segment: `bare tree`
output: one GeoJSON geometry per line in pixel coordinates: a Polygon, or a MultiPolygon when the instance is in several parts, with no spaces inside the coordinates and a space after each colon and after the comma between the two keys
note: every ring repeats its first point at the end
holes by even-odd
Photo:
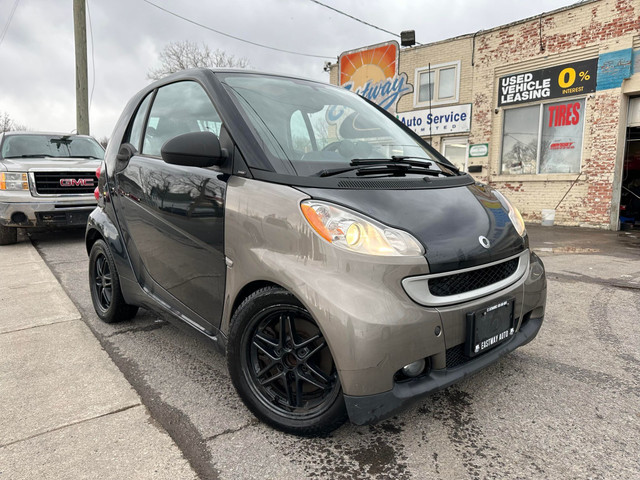
{"type": "Polygon", "coordinates": [[[17,124],[10,115],[6,112],[0,112],[0,132],[12,131],[23,130],[28,130],[28,127],[22,124],[17,124]]]}
{"type": "Polygon", "coordinates": [[[238,58],[219,49],[211,50],[209,46],[203,43],[200,47],[196,42],[184,41],[172,42],[166,45],[160,54],[160,67],[148,70],[147,77],[152,80],[157,80],[167,75],[184,69],[200,67],[245,68],[251,67],[247,58],[238,58]]]}
{"type": "Polygon", "coordinates": [[[104,136],[99,139],[98,140],[98,141],[102,147],[106,149],[108,144],[109,138],[106,136],[104,136]]]}

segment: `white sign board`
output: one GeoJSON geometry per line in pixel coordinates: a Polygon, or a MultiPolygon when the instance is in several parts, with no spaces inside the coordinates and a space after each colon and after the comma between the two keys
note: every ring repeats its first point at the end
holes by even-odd
{"type": "Polygon", "coordinates": [[[397,118],[404,124],[418,134],[422,136],[469,132],[471,124],[471,104],[465,104],[427,109],[415,110],[407,112],[397,113],[397,118]]]}

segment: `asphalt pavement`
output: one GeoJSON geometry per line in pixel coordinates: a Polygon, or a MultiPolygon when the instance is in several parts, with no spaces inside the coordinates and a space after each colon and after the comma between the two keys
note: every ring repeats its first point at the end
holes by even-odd
{"type": "Polygon", "coordinates": [[[256,421],[239,401],[226,372],[224,358],[199,338],[141,309],[134,322],[105,325],[93,313],[88,291],[87,264],[82,231],[36,233],[14,246],[0,247],[0,459],[0,479],[153,478],[189,479],[242,478],[396,478],[640,478],[640,338],[637,327],[640,314],[640,232],[614,232],[577,228],[528,226],[532,248],[543,257],[550,285],[546,321],[537,339],[475,376],[430,397],[379,425],[364,427],[346,425],[324,439],[301,439],[278,432],[256,421]]]}

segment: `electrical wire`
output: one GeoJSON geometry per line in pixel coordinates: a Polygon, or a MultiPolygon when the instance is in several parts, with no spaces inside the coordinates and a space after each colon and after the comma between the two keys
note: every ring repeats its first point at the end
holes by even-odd
{"type": "MultiPolygon", "coordinates": [[[[349,18],[363,24],[373,28],[384,32],[399,38],[402,36],[395,33],[374,25],[340,10],[331,6],[325,4],[317,0],[310,0],[310,1],[333,11],[349,18]]],[[[418,41],[416,44],[421,45],[418,41]]]]}
{"type": "Polygon", "coordinates": [[[89,101],[89,113],[91,109],[93,95],[95,87],[95,78],[96,80],[95,71],[95,61],[94,46],[94,42],[92,24],[90,11],[89,6],[89,0],[86,0],[86,5],[87,15],[89,23],[89,29],[91,41],[91,51],[92,73],[92,86],[89,101]]]}
{"type": "Polygon", "coordinates": [[[5,37],[11,23],[16,10],[20,1],[21,0],[16,0],[14,3],[10,13],[7,21],[0,35],[0,45],[1,45],[5,37]]]}
{"type": "Polygon", "coordinates": [[[162,7],[148,0],[141,0],[146,3],[171,15],[197,26],[232,39],[263,48],[290,54],[308,57],[327,59],[335,59],[335,56],[325,55],[320,55],[304,53],[282,49],[262,44],[241,38],[215,29],[197,22],[162,7]]]}

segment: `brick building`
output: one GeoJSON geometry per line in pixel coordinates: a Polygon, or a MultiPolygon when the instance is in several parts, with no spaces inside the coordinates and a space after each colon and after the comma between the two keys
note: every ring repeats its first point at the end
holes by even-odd
{"type": "Polygon", "coordinates": [[[331,82],[358,92],[385,107],[447,157],[478,179],[502,190],[518,207],[527,221],[540,221],[543,215],[555,215],[555,224],[618,229],[621,221],[628,227],[635,221],[640,227],[640,0],[587,0],[580,3],[506,25],[425,45],[400,48],[395,41],[343,53],[338,63],[331,66],[331,82]]]}

